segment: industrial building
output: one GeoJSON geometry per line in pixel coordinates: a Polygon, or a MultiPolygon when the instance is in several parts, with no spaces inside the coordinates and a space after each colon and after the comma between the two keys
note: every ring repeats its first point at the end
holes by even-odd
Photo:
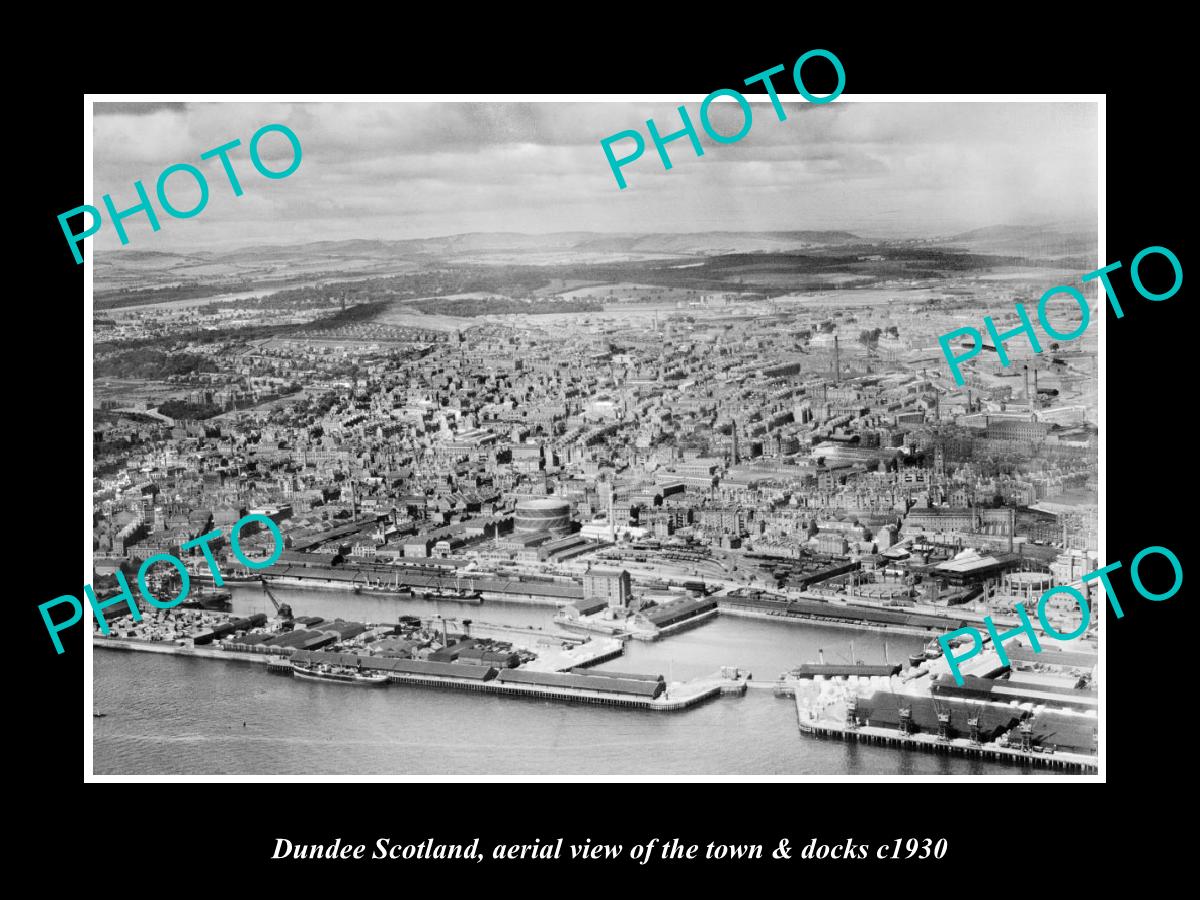
{"type": "Polygon", "coordinates": [[[898,730],[902,733],[944,734],[947,738],[971,738],[981,742],[991,742],[1017,725],[1025,713],[1018,707],[953,699],[939,699],[932,697],[901,695],[888,692],[877,692],[868,697],[859,698],[853,714],[862,725],[898,730]],[[949,717],[945,722],[939,721],[939,711],[949,717]]]}
{"type": "Polygon", "coordinates": [[[498,680],[507,684],[516,684],[628,695],[652,699],[657,698],[665,688],[664,681],[657,680],[605,677],[599,673],[592,675],[531,671],[518,668],[505,670],[499,674],[498,680]]]}
{"type": "Polygon", "coordinates": [[[1093,689],[1083,689],[1052,684],[1038,684],[1021,681],[1018,675],[1012,679],[993,679],[967,675],[960,687],[950,675],[942,675],[937,678],[932,687],[932,693],[939,697],[960,697],[1002,703],[1014,702],[1039,704],[1049,707],[1069,708],[1084,711],[1094,711],[1098,709],[1098,693],[1093,689]]]}
{"type": "Polygon", "coordinates": [[[568,501],[548,498],[531,498],[518,501],[514,521],[515,531],[520,534],[531,534],[539,532],[547,532],[556,536],[564,536],[571,531],[571,505],[568,501]]]}
{"type": "Polygon", "coordinates": [[[583,574],[583,598],[585,602],[604,601],[610,608],[619,609],[627,608],[632,595],[631,578],[627,570],[592,569],[583,574]]]}

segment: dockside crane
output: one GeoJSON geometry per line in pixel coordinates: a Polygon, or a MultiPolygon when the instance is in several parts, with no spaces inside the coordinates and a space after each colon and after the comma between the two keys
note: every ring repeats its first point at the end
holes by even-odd
{"type": "Polygon", "coordinates": [[[968,705],[968,723],[970,734],[970,741],[973,746],[980,746],[982,742],[981,725],[982,720],[983,708],[981,704],[975,703],[968,705]]]}
{"type": "Polygon", "coordinates": [[[940,742],[948,742],[951,737],[951,732],[950,728],[951,720],[951,707],[934,696],[932,699],[938,723],[938,733],[937,740],[940,742]]]}
{"type": "Polygon", "coordinates": [[[912,715],[912,697],[907,694],[894,692],[890,686],[885,691],[890,697],[897,714],[896,730],[905,738],[913,732],[912,715]]]}
{"type": "Polygon", "coordinates": [[[273,606],[277,614],[284,623],[284,630],[291,630],[294,626],[294,618],[292,609],[288,603],[280,603],[270,590],[265,578],[260,578],[263,590],[273,606]]]}

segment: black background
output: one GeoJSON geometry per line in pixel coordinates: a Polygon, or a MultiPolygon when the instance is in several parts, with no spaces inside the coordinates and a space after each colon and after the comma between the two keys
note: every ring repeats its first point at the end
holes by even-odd
{"type": "MultiPolygon", "coordinates": [[[[334,92],[709,93],[820,47],[836,53],[846,70],[846,93],[1107,93],[1107,258],[1126,263],[1113,279],[1127,315],[1107,315],[1108,558],[1126,563],[1113,579],[1127,616],[1107,619],[1107,784],[964,783],[476,784],[460,782],[360,785],[84,784],[83,639],[87,624],[62,634],[67,653],[57,657],[35,607],[58,594],[81,594],[80,490],[88,491],[90,439],[76,419],[88,359],[83,351],[82,278],[54,217],[82,203],[80,145],[84,93],[64,78],[26,102],[37,133],[14,186],[27,193],[10,234],[10,265],[29,274],[10,312],[10,436],[14,523],[8,573],[17,577],[9,629],[19,636],[25,661],[8,682],[21,716],[8,741],[22,756],[11,787],[29,798],[19,807],[24,860],[60,867],[69,856],[132,885],[234,881],[250,889],[339,883],[345,891],[475,883],[521,893],[539,874],[564,894],[602,883],[601,869],[627,876],[667,867],[556,863],[452,866],[396,862],[285,865],[268,861],[278,835],[305,843],[443,840],[515,843],[564,838],[625,843],[677,837],[684,843],[763,843],[768,859],[755,864],[670,863],[671,883],[790,893],[878,884],[898,890],[1052,890],[1081,885],[1110,868],[1171,859],[1177,834],[1167,821],[1195,765],[1178,733],[1192,717],[1187,674],[1197,657],[1185,619],[1190,581],[1173,599],[1157,604],[1136,597],[1127,577],[1129,560],[1148,544],[1171,547],[1189,573],[1194,362],[1185,288],[1169,300],[1154,304],[1137,296],[1128,279],[1128,262],[1146,245],[1172,248],[1187,271],[1184,194],[1190,109],[1183,91],[1182,27],[1165,22],[1092,25],[1039,10],[1032,19],[1005,6],[951,17],[879,15],[861,9],[817,23],[802,7],[787,15],[749,6],[649,23],[629,10],[588,9],[589,25],[558,11],[526,22],[462,19],[454,29],[411,25],[374,39],[361,16],[318,37],[274,28],[228,40],[203,34],[193,62],[133,62],[87,72],[86,87],[99,92],[334,92]],[[772,862],[769,852],[779,841],[882,844],[913,836],[949,839],[951,852],[939,863],[772,862]]],[[[821,95],[831,89],[817,61],[804,68],[810,90],[821,95]]],[[[1170,583],[1162,559],[1142,570],[1151,589],[1170,583]]],[[[649,890],[627,878],[613,885],[649,890]]]]}

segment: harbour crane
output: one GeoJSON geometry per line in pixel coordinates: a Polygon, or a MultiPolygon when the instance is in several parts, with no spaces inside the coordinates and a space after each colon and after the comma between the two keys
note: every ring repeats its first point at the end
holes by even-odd
{"type": "Polygon", "coordinates": [[[970,741],[973,746],[981,746],[981,725],[983,710],[982,704],[974,703],[968,705],[968,724],[970,732],[970,741]]]}
{"type": "Polygon", "coordinates": [[[263,590],[273,606],[277,614],[284,622],[284,630],[291,630],[294,626],[294,618],[292,609],[288,603],[280,603],[270,590],[265,578],[260,578],[263,590]]]}
{"type": "Polygon", "coordinates": [[[940,701],[935,695],[932,699],[938,723],[938,733],[937,740],[940,742],[948,742],[951,737],[951,732],[950,728],[951,720],[951,709],[950,705],[940,701]]]}

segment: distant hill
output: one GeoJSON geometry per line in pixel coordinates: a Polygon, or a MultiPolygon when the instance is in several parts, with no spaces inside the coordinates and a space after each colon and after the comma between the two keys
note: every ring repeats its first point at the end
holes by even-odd
{"type": "Polygon", "coordinates": [[[479,232],[406,240],[329,240],[290,245],[257,244],[228,250],[218,249],[181,253],[119,249],[96,254],[96,291],[152,288],[171,284],[202,285],[239,291],[284,278],[388,274],[428,265],[431,259],[453,262],[496,262],[519,263],[521,254],[539,255],[544,258],[563,254],[562,262],[570,262],[569,253],[587,254],[593,263],[610,254],[614,260],[676,256],[711,256],[723,254],[792,252],[866,242],[862,238],[845,231],[725,232],[614,234],[574,231],[545,234],[479,232]]]}
{"type": "Polygon", "coordinates": [[[864,239],[845,231],[723,232],[615,234],[588,232],[564,232],[545,234],[531,234],[500,232],[470,233],[409,240],[366,240],[320,241],[291,245],[253,245],[233,250],[215,250],[181,254],[118,250],[103,254],[104,263],[144,263],[209,260],[226,262],[247,258],[272,260],[318,256],[404,257],[415,254],[441,253],[445,254],[524,250],[545,252],[579,250],[621,253],[648,253],[777,252],[782,250],[864,243],[864,239]]]}
{"type": "MultiPolygon", "coordinates": [[[[180,253],[120,249],[96,254],[96,299],[118,297],[117,291],[142,292],[164,288],[179,290],[176,295],[162,295],[162,300],[185,299],[199,294],[281,289],[298,283],[410,273],[442,264],[497,265],[595,265],[610,262],[619,264],[666,258],[695,258],[699,261],[725,256],[858,252],[887,254],[897,242],[873,240],[842,230],[748,231],[613,234],[578,231],[538,234],[503,232],[478,232],[405,240],[363,239],[318,241],[291,245],[258,245],[180,253]]],[[[920,242],[952,251],[1022,260],[1078,263],[1095,256],[1096,234],[1059,226],[998,225],[920,242]]]]}
{"type": "Polygon", "coordinates": [[[208,258],[208,253],[183,253],[137,250],[122,249],[96,254],[94,262],[97,268],[115,266],[138,270],[162,268],[189,263],[208,258]]]}
{"type": "Polygon", "coordinates": [[[977,252],[1021,257],[1027,259],[1050,259],[1084,257],[1089,259],[1096,254],[1097,235],[1094,229],[1070,229],[1059,226],[1030,226],[998,225],[977,229],[952,236],[935,242],[941,246],[954,247],[977,252]]]}
{"type": "Polygon", "coordinates": [[[835,231],[798,231],[794,232],[707,232],[692,234],[652,234],[639,238],[634,249],[641,252],[664,253],[686,255],[726,253],[783,252],[834,246],[864,242],[862,238],[847,232],[835,231]]]}

